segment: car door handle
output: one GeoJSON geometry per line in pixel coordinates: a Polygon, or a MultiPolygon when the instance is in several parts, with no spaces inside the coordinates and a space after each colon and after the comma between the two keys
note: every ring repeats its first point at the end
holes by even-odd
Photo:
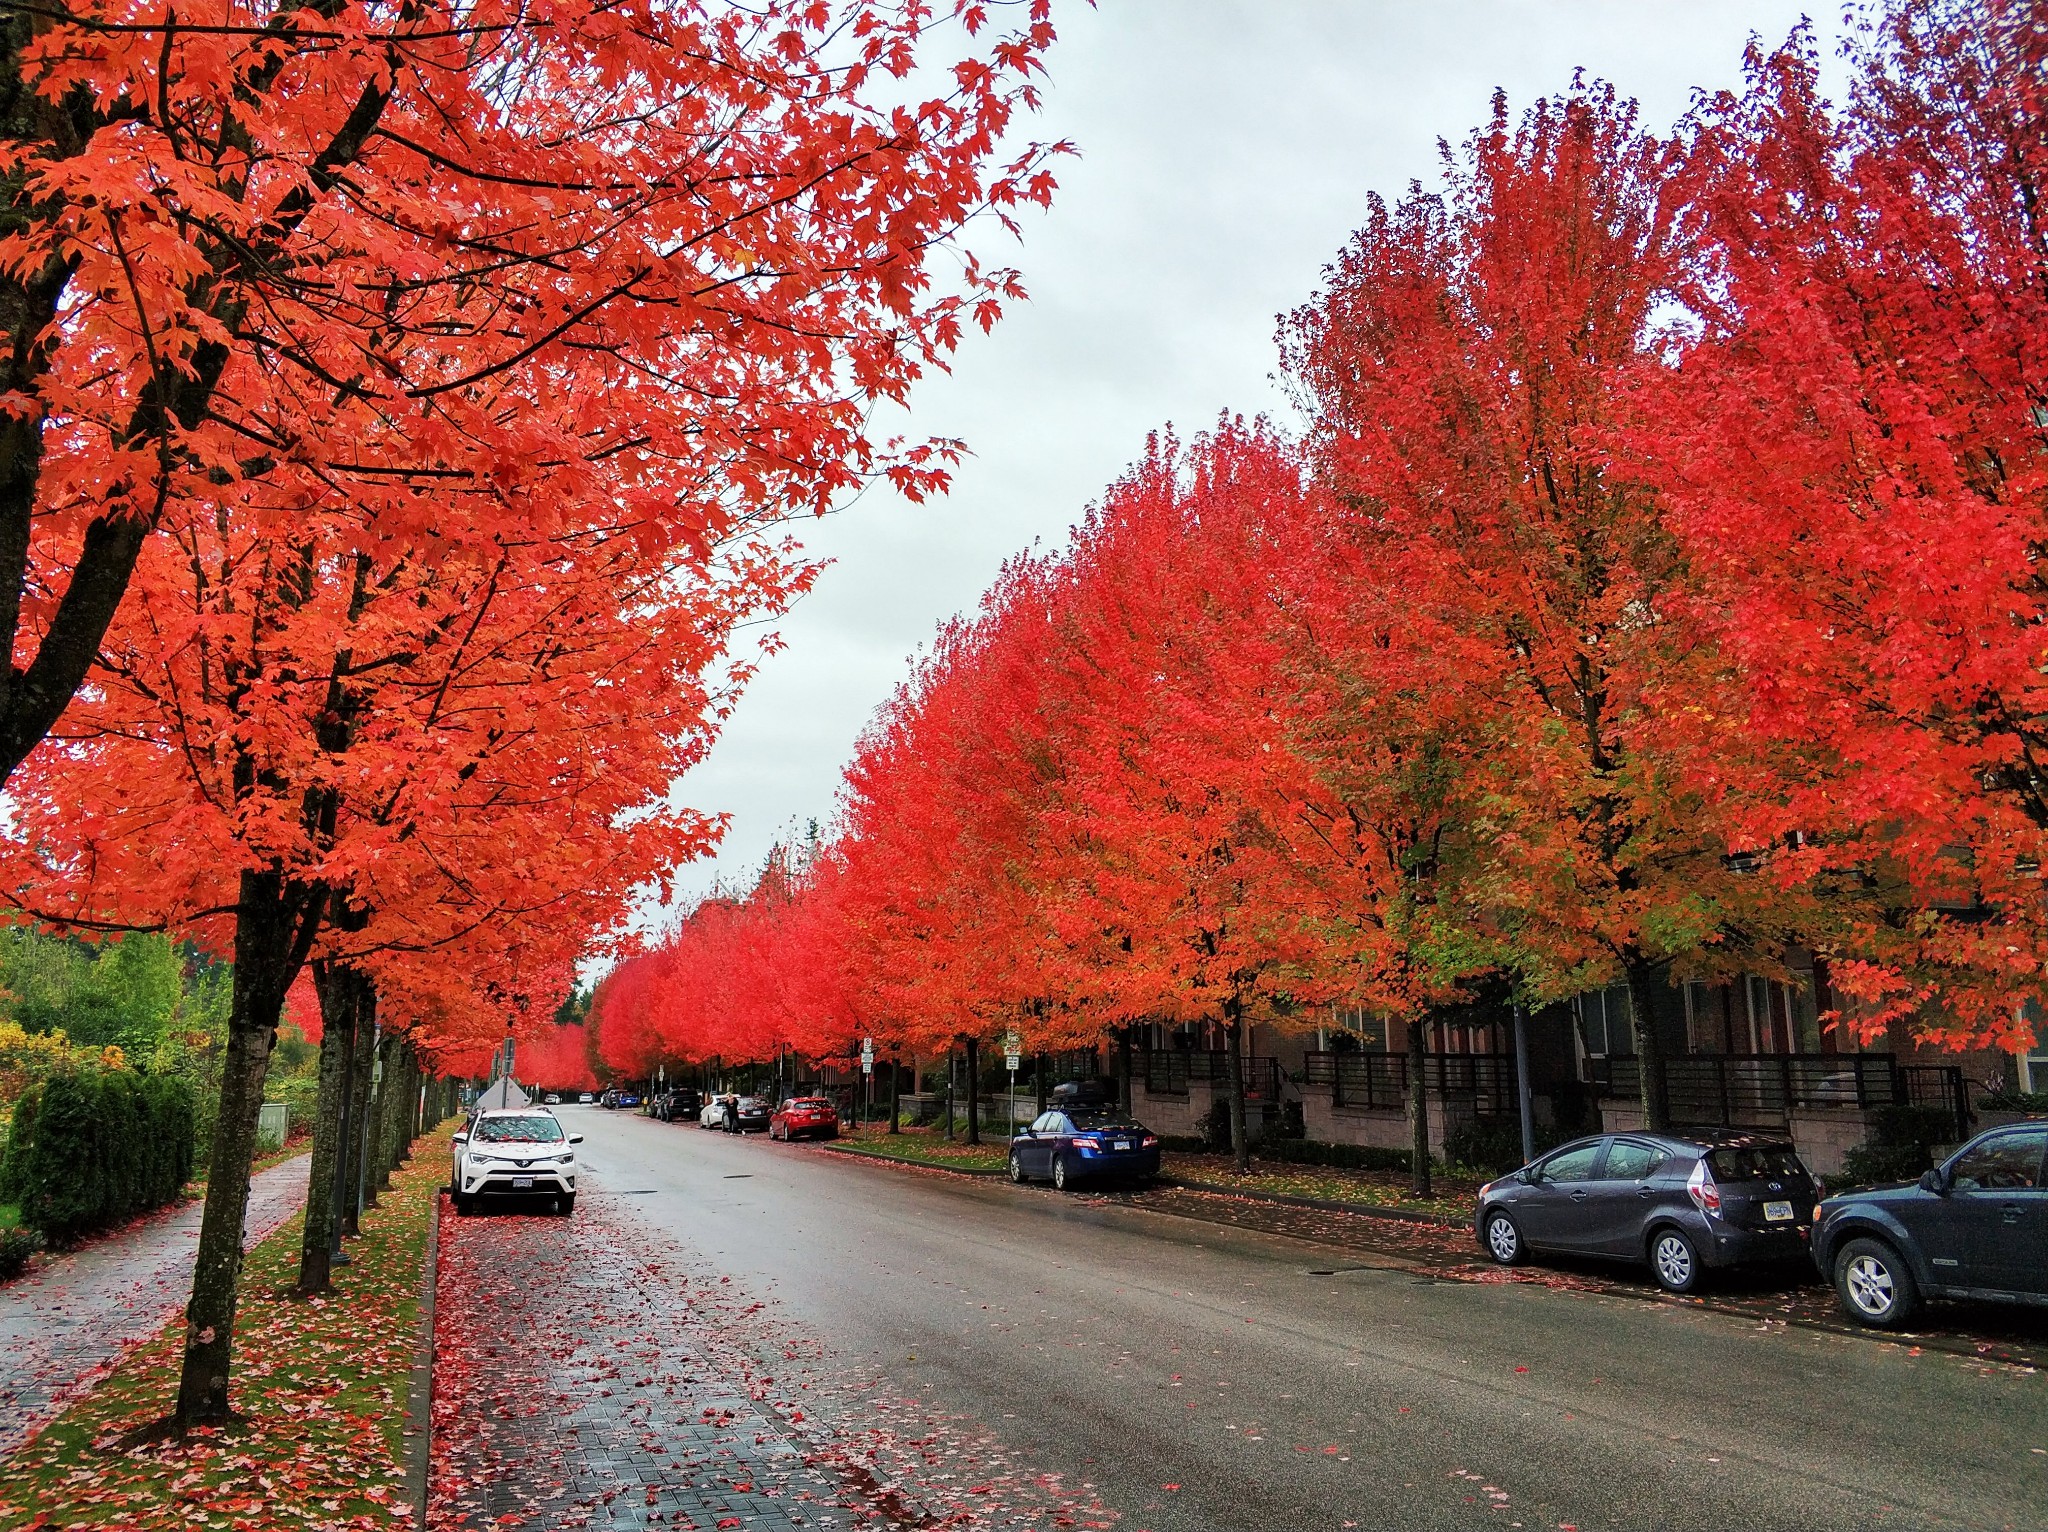
{"type": "Polygon", "coordinates": [[[1653,1195],[1652,1189],[1646,1186],[1638,1186],[1637,1191],[1638,1199],[1649,1200],[1653,1195]]]}
{"type": "Polygon", "coordinates": [[[1576,1190],[1570,1194],[1572,1198],[1575,1202],[1582,1202],[1586,1200],[1588,1194],[1582,1190],[1576,1190]]]}
{"type": "Polygon", "coordinates": [[[2002,1206],[2003,1222],[2008,1225],[2018,1224],[2023,1209],[2016,1203],[2009,1203],[2002,1206]]]}

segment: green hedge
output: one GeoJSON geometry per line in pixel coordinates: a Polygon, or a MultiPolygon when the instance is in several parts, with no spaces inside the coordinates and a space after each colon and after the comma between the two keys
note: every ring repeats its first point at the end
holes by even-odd
{"type": "Polygon", "coordinates": [[[193,1171],[194,1109],[190,1091],[182,1081],[123,1070],[81,1071],[55,1076],[18,1103],[0,1168],[0,1188],[21,1205],[21,1223],[55,1243],[67,1242],[175,1200],[193,1171]]]}
{"type": "MultiPolygon", "coordinates": [[[[1315,1140],[1269,1137],[1256,1140],[1252,1147],[1254,1158],[1264,1161],[1357,1169],[1406,1172],[1411,1158],[1407,1150],[1324,1142],[1315,1140]]],[[[1161,1148],[1172,1152],[1205,1153],[1229,1152],[1227,1141],[1220,1151],[1204,1137],[1161,1135],[1161,1148]]]]}

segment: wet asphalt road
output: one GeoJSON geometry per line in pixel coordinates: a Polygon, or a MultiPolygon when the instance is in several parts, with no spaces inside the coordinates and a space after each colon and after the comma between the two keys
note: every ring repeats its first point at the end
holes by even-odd
{"type": "Polygon", "coordinates": [[[1132,1532],[1486,1528],[1753,1532],[1864,1528],[2048,1529],[2048,1374],[1712,1312],[1538,1286],[1439,1282],[1361,1255],[1002,1182],[925,1174],[588,1107],[564,1112],[588,1137],[582,1153],[590,1192],[626,1195],[653,1237],[717,1261],[851,1365],[879,1372],[908,1397],[988,1426],[1027,1464],[1090,1486],[1132,1532]]]}

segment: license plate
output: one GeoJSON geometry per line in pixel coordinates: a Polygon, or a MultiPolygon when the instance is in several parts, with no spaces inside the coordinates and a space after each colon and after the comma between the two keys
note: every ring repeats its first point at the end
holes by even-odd
{"type": "Polygon", "coordinates": [[[1114,1141],[1112,1148],[1117,1151],[1128,1151],[1131,1147],[1130,1141],[1114,1141]]]}
{"type": "Polygon", "coordinates": [[[1795,1217],[1793,1205],[1790,1201],[1767,1201],[1764,1205],[1764,1213],[1767,1221],[1775,1222],[1792,1221],[1795,1217]]]}
{"type": "Polygon", "coordinates": [[[533,1177],[514,1177],[512,1184],[514,1190],[529,1190],[533,1187],[534,1181],[533,1177]]]}

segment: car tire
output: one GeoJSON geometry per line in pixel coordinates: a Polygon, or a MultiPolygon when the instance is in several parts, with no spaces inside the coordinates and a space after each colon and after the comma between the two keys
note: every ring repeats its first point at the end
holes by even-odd
{"type": "Polygon", "coordinates": [[[1494,1211],[1484,1220],[1483,1243],[1491,1259],[1498,1265],[1510,1267],[1522,1264],[1527,1258],[1526,1246],[1512,1217],[1504,1211],[1494,1211]]]}
{"type": "Polygon", "coordinates": [[[1689,1237],[1675,1227],[1665,1226],[1652,1232],[1648,1248],[1650,1267],[1659,1285],[1668,1293],[1689,1293],[1698,1287],[1702,1269],[1698,1249],[1689,1237]]]}
{"type": "Polygon", "coordinates": [[[556,1210],[559,1216],[568,1217],[573,1214],[576,1198],[576,1194],[572,1192],[557,1196],[555,1200],[556,1210]]]}
{"type": "Polygon", "coordinates": [[[1053,1186],[1060,1191],[1070,1190],[1070,1177],[1066,1157],[1061,1153],[1053,1158],[1051,1169],[1053,1186]]]}
{"type": "Polygon", "coordinates": [[[471,1216],[475,1211],[475,1202],[473,1198],[460,1192],[454,1192],[451,1199],[455,1210],[458,1216],[465,1217],[471,1216]]]}
{"type": "Polygon", "coordinates": [[[1010,1181],[1014,1184],[1024,1184],[1027,1178],[1019,1155],[1013,1149],[1008,1158],[1008,1174],[1010,1181]]]}
{"type": "Polygon", "coordinates": [[[1915,1280],[1901,1255],[1888,1243],[1869,1237],[1850,1240],[1838,1253],[1833,1264],[1833,1283],[1842,1309],[1855,1321],[1876,1328],[1894,1328],[1904,1323],[1918,1307],[1919,1296],[1915,1280]]]}

